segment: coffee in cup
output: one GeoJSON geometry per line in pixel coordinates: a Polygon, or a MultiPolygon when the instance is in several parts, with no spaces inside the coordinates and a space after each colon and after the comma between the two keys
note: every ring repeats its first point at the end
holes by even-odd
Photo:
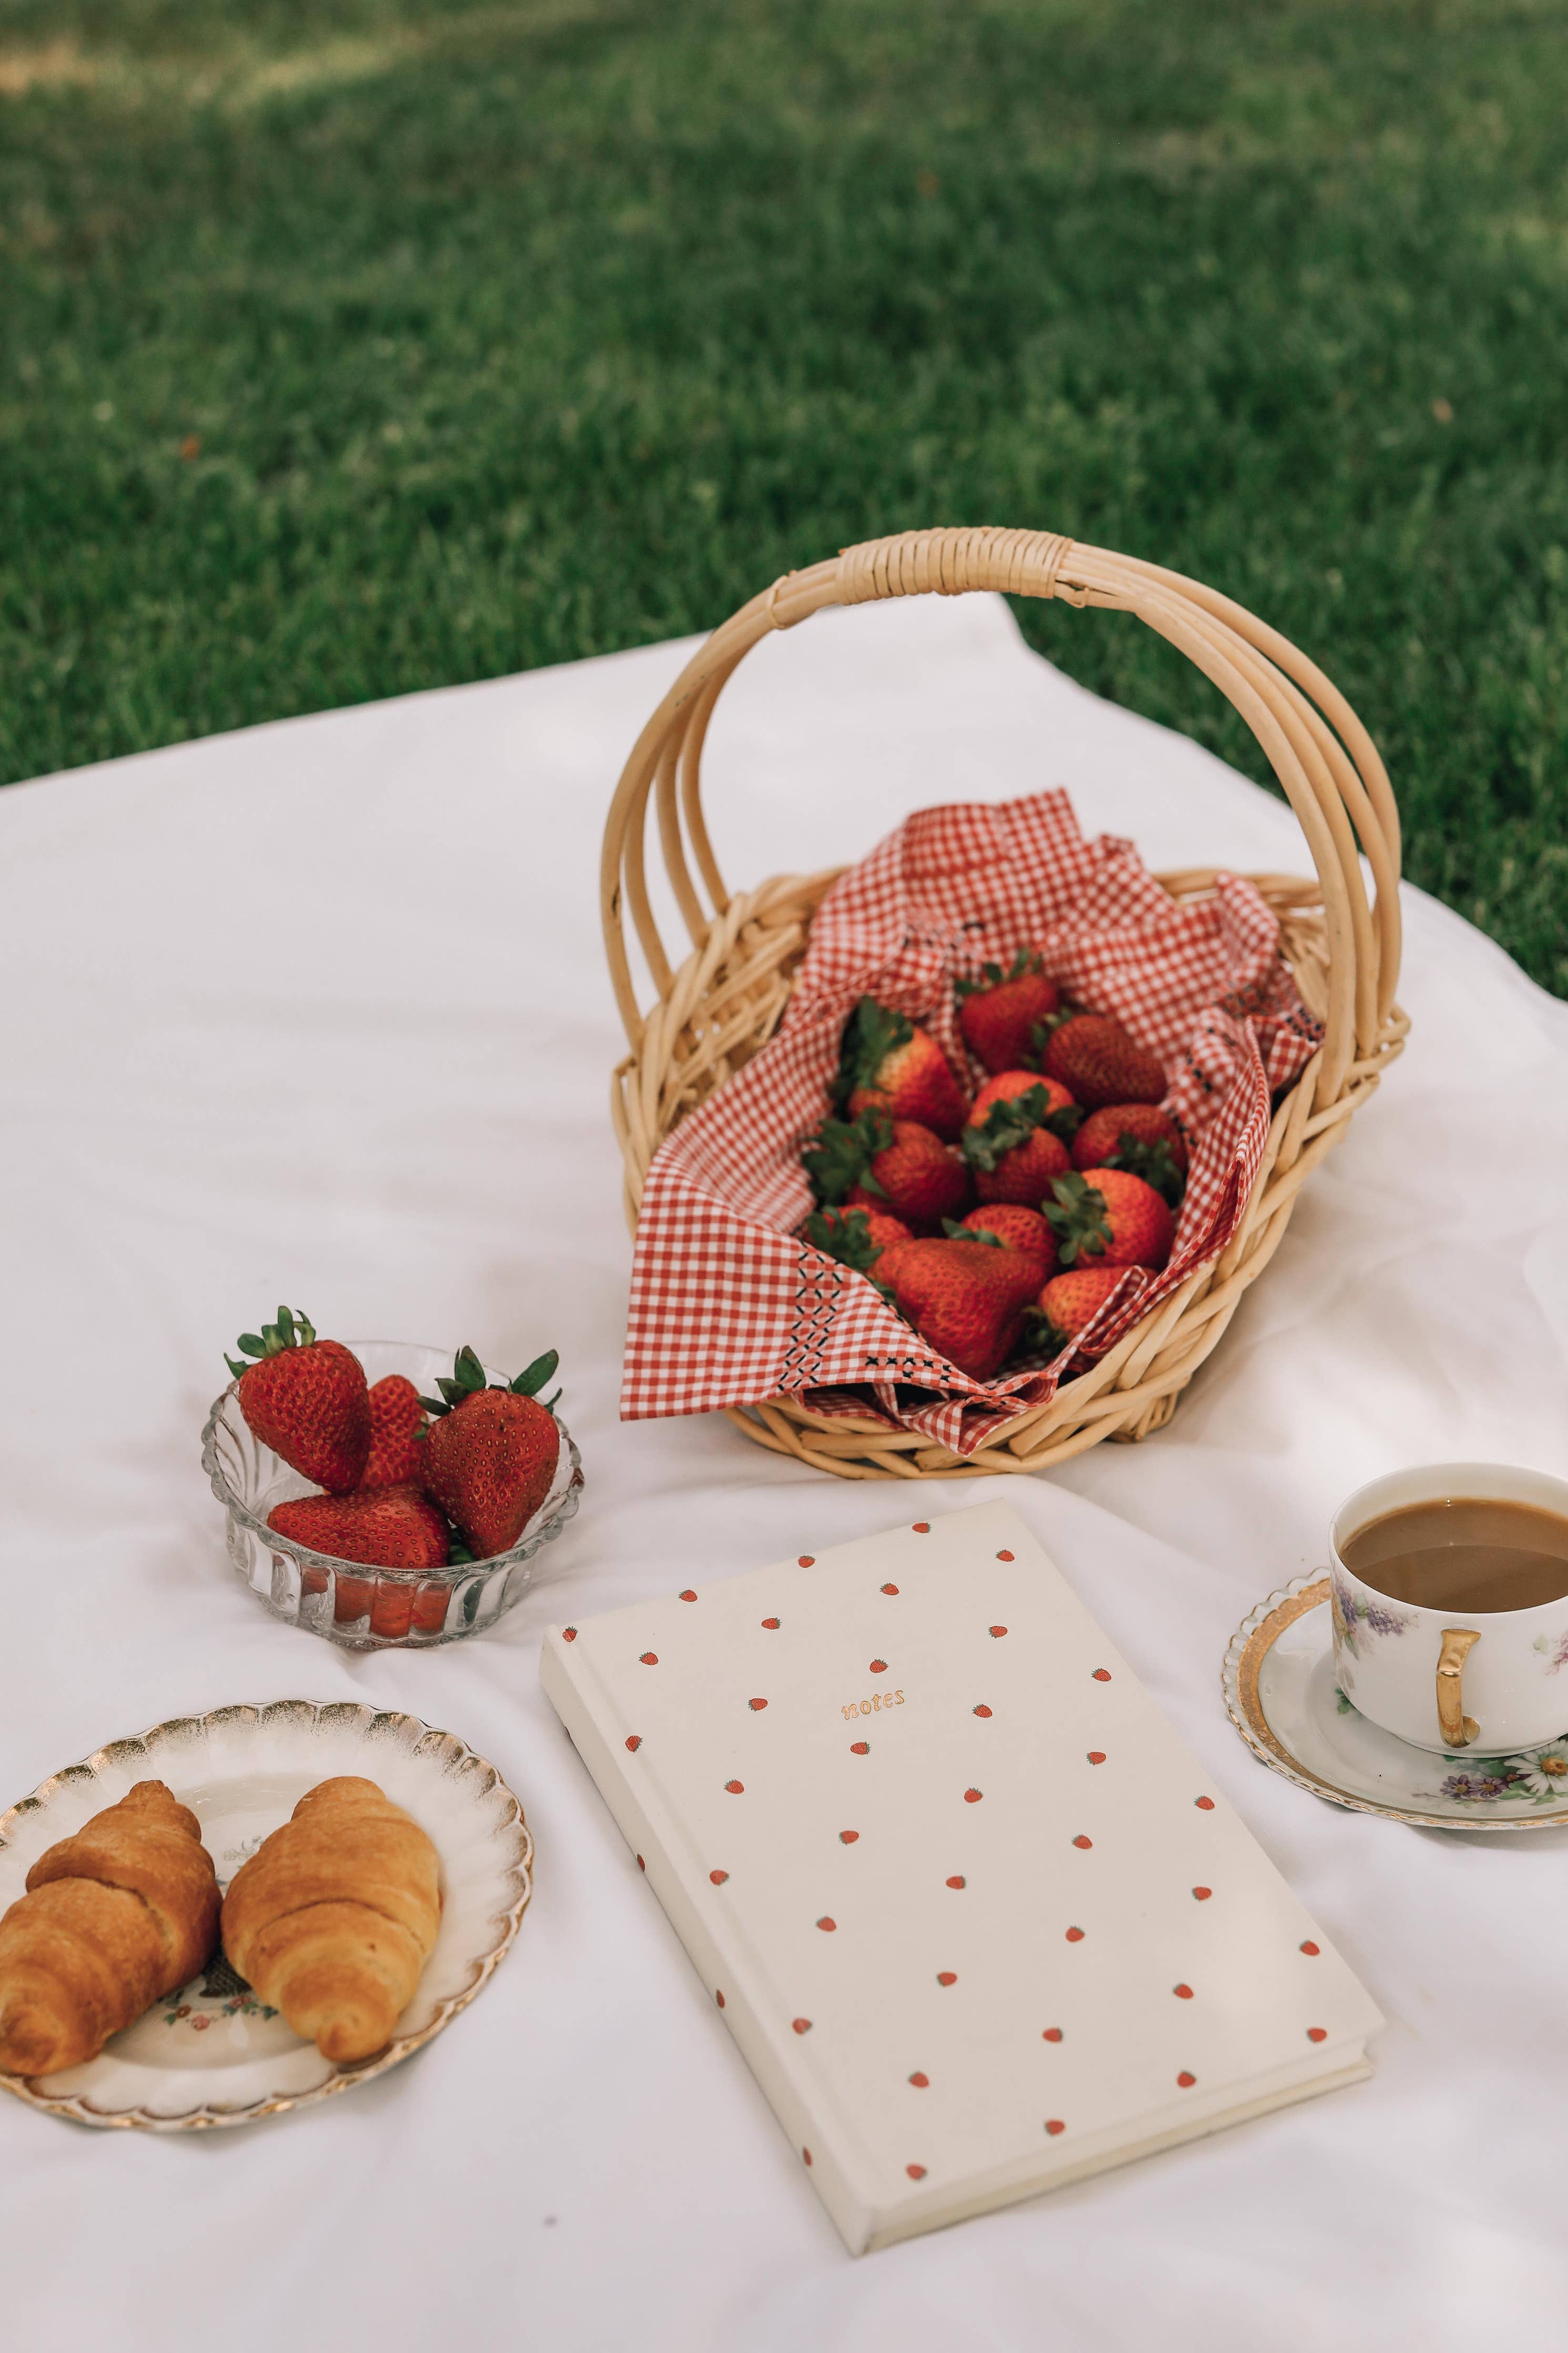
{"type": "Polygon", "coordinates": [[[1458,1463],[1399,1472],[1356,1491],[1341,1508],[1332,1525],[1331,1573],[1334,1649],[1339,1686],[1359,1712],[1405,1741],[1436,1753],[1501,1753],[1535,1747],[1556,1738],[1568,1724],[1568,1482],[1514,1466],[1458,1463]]]}

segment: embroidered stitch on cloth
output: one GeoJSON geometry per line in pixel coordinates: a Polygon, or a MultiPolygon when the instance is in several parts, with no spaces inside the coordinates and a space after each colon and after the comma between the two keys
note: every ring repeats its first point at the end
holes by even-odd
{"type": "Polygon", "coordinates": [[[1271,1093],[1298,1075],[1322,1039],[1280,955],[1278,920],[1251,882],[1222,873],[1211,900],[1178,907],[1147,871],[1131,841],[1109,835],[1085,840],[1065,791],[1052,790],[1002,805],[957,804],[918,812],[840,879],[821,904],[778,1036],[667,1137],[648,1169],[636,1243],[621,1404],[623,1419],[696,1412],[789,1394],[825,1415],[871,1414],[968,1454],[1022,1410],[1047,1402],[1071,1365],[1092,1361],[1227,1243],[1244,1211],[1268,1132],[1271,1093]],[[930,1348],[866,1281],[797,1237],[811,1203],[799,1150],[824,1113],[847,1017],[868,994],[921,1021],[976,1084],[958,1031],[952,983],[1033,944],[1068,997],[1114,1016],[1166,1064],[1167,1105],[1192,1139],[1191,1165],[1170,1264],[1157,1274],[1133,1270],[1071,1351],[977,1383],[930,1348]]]}

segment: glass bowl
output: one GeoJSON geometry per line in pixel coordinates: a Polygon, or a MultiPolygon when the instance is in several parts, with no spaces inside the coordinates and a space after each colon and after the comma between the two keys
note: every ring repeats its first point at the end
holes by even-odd
{"type": "MultiPolygon", "coordinates": [[[[395,1569],[345,1562],[288,1538],[267,1525],[268,1512],[283,1501],[321,1492],[254,1436],[239,1408],[236,1380],[216,1399],[204,1429],[202,1462],[226,1514],[227,1551],[236,1571],[273,1615],[352,1650],[437,1646],[483,1631],[517,1603],[537,1579],[536,1560],[577,1511],[584,1480],[579,1451],[560,1417],[561,1450],[551,1490],[514,1546],[501,1555],[442,1569],[395,1569]]],[[[424,1395],[435,1394],[437,1377],[451,1374],[455,1352],[404,1343],[348,1344],[373,1384],[390,1374],[403,1374],[424,1395]]]]}

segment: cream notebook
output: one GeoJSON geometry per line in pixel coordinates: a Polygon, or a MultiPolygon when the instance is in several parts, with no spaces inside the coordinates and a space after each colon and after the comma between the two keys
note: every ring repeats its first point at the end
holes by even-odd
{"type": "Polygon", "coordinates": [[[1010,1508],[992,1504],[549,1630],[542,1682],[847,2246],[856,2253],[1026,2196],[1363,2077],[1377,2010],[1010,1508]]]}

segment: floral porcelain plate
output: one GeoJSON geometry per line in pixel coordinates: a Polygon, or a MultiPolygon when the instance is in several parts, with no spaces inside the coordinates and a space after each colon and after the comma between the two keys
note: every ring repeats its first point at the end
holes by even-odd
{"type": "Polygon", "coordinates": [[[1226,1655],[1221,1676],[1228,1712],[1239,1734],[1261,1761],[1303,1788],[1346,1808],[1428,1827],[1503,1831],[1568,1824],[1568,1740],[1506,1757],[1436,1754],[1401,1742],[1359,1715],[1335,1680],[1328,1576],[1296,1579],[1259,1605],[1236,1631],[1226,1655]]]}
{"type": "Polygon", "coordinates": [[[222,1886],[312,1786],[339,1774],[368,1777],[419,1821],[438,1850],[443,1905],[439,1936],[413,1998],[386,2049],[353,2067],[327,2062],[237,1977],[220,1951],[207,1969],[110,2040],[97,2060],[46,2078],[0,2077],[0,2084],[30,2105],[92,2125],[172,2129],[235,2125],[329,2097],[380,2074],[432,2039],[479,1990],[513,1942],[531,1893],[532,1844],[519,1802],[494,1767],[456,1738],[411,1716],[363,1705],[289,1700],[165,1722],[65,1768],[0,1816],[0,1913],[23,1894],[26,1871],[41,1852],[145,1778],[160,1778],[195,1812],[222,1886]]]}

